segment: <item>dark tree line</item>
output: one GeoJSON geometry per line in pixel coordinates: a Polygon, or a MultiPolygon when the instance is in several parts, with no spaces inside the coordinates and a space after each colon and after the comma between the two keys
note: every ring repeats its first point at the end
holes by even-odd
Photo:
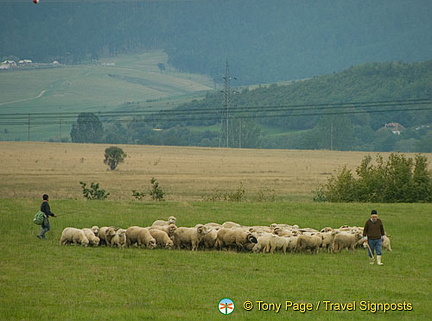
{"type": "Polygon", "coordinates": [[[239,84],[268,83],[281,80],[302,79],[342,70],[354,65],[377,61],[423,61],[431,58],[432,46],[430,39],[432,32],[432,2],[428,0],[400,0],[386,1],[364,0],[333,0],[330,4],[324,1],[273,0],[203,1],[119,1],[74,2],[60,1],[43,3],[35,6],[30,2],[0,2],[0,58],[5,59],[10,57],[27,58],[41,62],[59,61],[67,64],[95,60],[101,57],[143,50],[155,49],[164,50],[169,56],[169,63],[181,70],[211,75],[216,81],[222,81],[221,67],[228,58],[239,84]]]}

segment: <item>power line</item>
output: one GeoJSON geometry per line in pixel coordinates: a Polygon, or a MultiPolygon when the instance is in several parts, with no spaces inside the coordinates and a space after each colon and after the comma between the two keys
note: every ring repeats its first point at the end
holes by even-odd
{"type": "MultiPolygon", "coordinates": [[[[243,106],[229,109],[229,115],[224,109],[199,109],[191,108],[171,110],[166,110],[158,112],[150,111],[115,111],[99,113],[92,113],[107,121],[115,121],[125,122],[138,121],[140,117],[145,117],[141,120],[150,122],[161,121],[174,121],[178,122],[190,120],[198,120],[207,121],[225,117],[226,120],[236,118],[242,119],[247,118],[295,117],[304,116],[316,116],[342,114],[380,113],[387,112],[406,112],[432,110],[432,99],[413,99],[411,100],[403,100],[368,102],[342,103],[322,104],[264,106],[243,106]]],[[[14,113],[0,114],[0,125],[26,125],[30,123],[33,125],[40,125],[49,124],[49,120],[59,120],[64,124],[70,124],[74,123],[80,113],[72,112],[62,112],[61,115],[51,113],[43,112],[41,113],[14,113]]]]}

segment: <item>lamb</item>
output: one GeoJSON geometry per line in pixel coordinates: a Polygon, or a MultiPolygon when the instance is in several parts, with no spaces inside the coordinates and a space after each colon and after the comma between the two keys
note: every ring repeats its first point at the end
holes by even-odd
{"type": "Polygon", "coordinates": [[[240,229],[223,228],[218,231],[218,235],[216,243],[216,248],[220,249],[231,246],[236,246],[238,251],[244,250],[248,244],[253,243],[257,243],[257,239],[254,235],[249,232],[246,232],[240,229]]]}
{"type": "Polygon", "coordinates": [[[126,244],[126,230],[124,229],[118,229],[116,232],[116,233],[112,239],[111,240],[111,246],[113,247],[124,248],[126,244]]]}
{"type": "Polygon", "coordinates": [[[132,226],[134,227],[129,227],[126,231],[126,245],[128,248],[136,243],[138,247],[146,246],[148,249],[152,249],[157,246],[156,241],[151,235],[148,229],[136,226],[132,226]]]}
{"type": "Polygon", "coordinates": [[[307,235],[308,234],[303,234],[298,237],[296,249],[297,252],[303,252],[307,249],[309,249],[313,255],[313,253],[317,254],[322,243],[322,238],[321,236],[318,232],[317,234],[307,235]]]}
{"type": "Polygon", "coordinates": [[[89,245],[91,246],[95,246],[99,245],[100,240],[99,237],[97,237],[92,229],[87,228],[83,228],[82,230],[89,241],[89,245]]]}
{"type": "Polygon", "coordinates": [[[168,220],[169,221],[158,220],[154,221],[152,225],[153,226],[167,225],[171,224],[175,224],[176,222],[176,218],[174,216],[170,216],[168,220]]]}
{"type": "Polygon", "coordinates": [[[162,247],[160,248],[172,249],[174,245],[173,241],[170,238],[167,233],[163,231],[156,228],[149,228],[148,231],[149,231],[151,235],[156,241],[157,246],[162,247]]]}
{"type": "Polygon", "coordinates": [[[195,227],[190,228],[184,227],[180,227],[176,229],[173,235],[173,239],[175,248],[179,249],[184,247],[188,249],[190,244],[192,251],[196,251],[200,242],[202,238],[208,231],[207,227],[201,224],[200,224],[195,227]]]}
{"type": "Polygon", "coordinates": [[[342,249],[346,248],[352,252],[353,253],[357,242],[362,238],[362,234],[360,233],[353,233],[355,234],[344,232],[332,232],[335,234],[334,237],[332,245],[332,252],[335,253],[339,253],[342,249]]]}
{"type": "Polygon", "coordinates": [[[108,227],[102,227],[99,229],[99,233],[98,235],[100,239],[99,245],[102,245],[111,246],[111,239],[115,236],[116,232],[114,227],[112,226],[108,227]]]}
{"type": "Polygon", "coordinates": [[[62,245],[70,245],[71,243],[75,244],[79,244],[83,246],[88,246],[89,242],[89,241],[82,230],[77,228],[67,227],[62,232],[60,243],[62,245]]]}

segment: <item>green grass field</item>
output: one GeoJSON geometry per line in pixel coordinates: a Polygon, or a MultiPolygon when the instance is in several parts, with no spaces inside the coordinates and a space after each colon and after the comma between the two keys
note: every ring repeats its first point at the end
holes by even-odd
{"type": "Polygon", "coordinates": [[[4,114],[23,114],[50,113],[44,117],[34,116],[30,117],[30,136],[28,132],[28,118],[26,117],[20,121],[21,125],[10,125],[10,117],[0,123],[0,140],[45,140],[69,137],[71,124],[76,121],[76,116],[81,112],[108,112],[124,108],[149,111],[170,108],[186,101],[203,96],[205,92],[212,89],[213,84],[212,80],[205,76],[179,72],[169,68],[161,72],[158,67],[158,62],[167,65],[167,55],[157,51],[102,59],[95,64],[81,65],[63,65],[55,68],[27,69],[20,69],[0,72],[0,117],[4,114]]]}
{"type": "Polygon", "coordinates": [[[288,319],[293,320],[430,320],[431,269],[429,232],[431,208],[429,204],[341,204],[282,202],[259,203],[99,201],[67,200],[51,200],[51,210],[60,216],[51,220],[51,231],[47,233],[48,241],[41,241],[35,238],[40,228],[32,223],[32,218],[41,201],[33,199],[0,199],[1,236],[0,247],[2,262],[0,266],[0,320],[219,320],[223,319],[252,320],[288,319]],[[60,233],[65,226],[84,227],[112,225],[123,227],[135,225],[148,226],[156,219],[164,219],[175,214],[179,226],[193,226],[198,223],[234,221],[244,225],[268,225],[275,222],[292,224],[319,229],[326,226],[338,227],[344,224],[362,226],[372,208],[377,209],[392,240],[393,252],[383,252],[384,266],[369,266],[365,250],[358,250],[353,254],[346,252],[338,254],[258,254],[211,251],[161,250],[68,247],[59,245],[60,233]],[[410,303],[413,311],[362,311],[362,303],[410,303]],[[222,315],[217,309],[219,300],[226,297],[232,299],[237,307],[230,316],[222,315]],[[325,300],[335,303],[356,303],[356,311],[326,311],[325,300]],[[284,309],[286,300],[298,303],[311,303],[315,310],[303,312],[284,309]],[[257,301],[282,304],[281,312],[258,310],[257,301]],[[255,308],[251,311],[245,311],[242,304],[247,300],[253,301],[255,308]]]}

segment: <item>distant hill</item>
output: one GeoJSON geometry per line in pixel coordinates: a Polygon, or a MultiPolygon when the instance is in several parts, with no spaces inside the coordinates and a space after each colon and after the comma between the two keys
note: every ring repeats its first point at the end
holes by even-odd
{"type": "Polygon", "coordinates": [[[422,63],[372,63],[352,67],[342,72],[283,85],[258,86],[253,89],[245,88],[234,88],[231,93],[228,109],[224,92],[208,93],[204,99],[190,102],[169,111],[164,111],[145,117],[145,123],[140,119],[131,122],[128,127],[136,142],[147,144],[189,145],[270,148],[359,150],[382,151],[432,152],[432,95],[429,88],[432,83],[432,60],[422,63]]]}
{"type": "Polygon", "coordinates": [[[287,80],[302,79],[344,70],[352,66],[372,62],[420,62],[432,59],[432,0],[333,0],[329,1],[269,0],[169,1],[163,0],[141,1],[70,1],[66,0],[44,1],[35,6],[29,1],[0,1],[0,59],[29,59],[40,62],[58,61],[67,64],[97,61],[102,58],[148,50],[162,50],[167,53],[169,63],[179,70],[209,75],[217,82],[222,82],[224,62],[229,60],[238,85],[262,84],[287,80]]]}
{"type": "Polygon", "coordinates": [[[154,51],[133,55],[120,55],[90,64],[74,65],[43,65],[36,63],[7,70],[0,70],[0,140],[69,140],[71,127],[80,112],[93,112],[99,115],[133,110],[137,108],[148,111],[157,111],[173,107],[197,97],[202,97],[205,93],[213,88],[213,82],[210,78],[200,75],[179,72],[167,66],[167,55],[159,51],[154,51]],[[163,70],[159,69],[160,64],[167,67],[163,70]]]}

